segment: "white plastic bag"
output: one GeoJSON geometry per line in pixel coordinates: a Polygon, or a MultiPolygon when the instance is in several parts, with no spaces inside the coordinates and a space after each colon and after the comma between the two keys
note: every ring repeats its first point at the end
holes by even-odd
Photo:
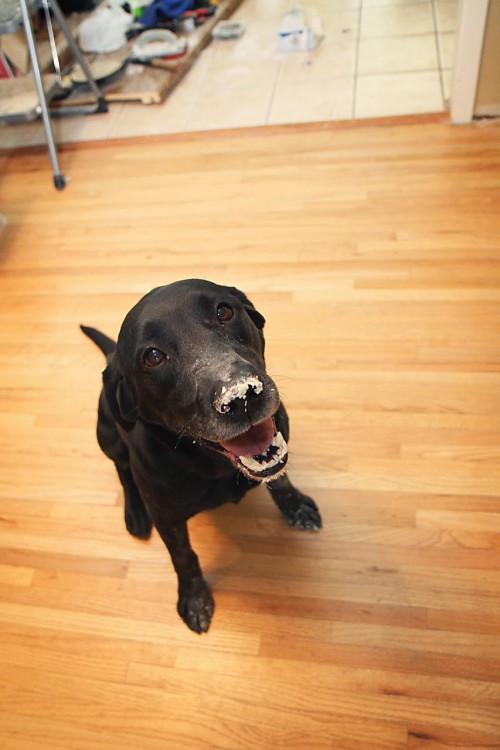
{"type": "Polygon", "coordinates": [[[119,7],[104,7],[98,8],[98,9],[80,25],[78,34],[80,47],[85,52],[104,53],[117,51],[127,43],[125,32],[132,21],[131,16],[119,7]]]}

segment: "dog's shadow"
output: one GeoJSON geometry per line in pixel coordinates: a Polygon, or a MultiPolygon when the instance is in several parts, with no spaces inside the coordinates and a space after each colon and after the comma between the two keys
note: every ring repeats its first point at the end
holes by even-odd
{"type": "MultiPolygon", "coordinates": [[[[199,557],[206,578],[213,590],[216,598],[223,592],[239,591],[271,593],[276,587],[286,589],[290,583],[290,562],[310,555],[312,538],[317,534],[289,526],[270,496],[265,486],[261,485],[249,491],[239,503],[224,505],[214,510],[202,512],[190,520],[189,527],[192,544],[199,557]]],[[[311,567],[315,563],[311,557],[311,567]]]]}

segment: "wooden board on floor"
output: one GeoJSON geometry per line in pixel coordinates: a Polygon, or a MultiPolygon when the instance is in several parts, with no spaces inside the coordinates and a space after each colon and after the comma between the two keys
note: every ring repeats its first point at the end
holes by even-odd
{"type": "MultiPolygon", "coordinates": [[[[165,100],[191,68],[203,50],[210,44],[212,31],[219,22],[230,17],[244,0],[225,0],[218,5],[216,14],[192,32],[188,37],[189,47],[187,54],[177,60],[168,61],[158,60],[151,66],[129,64],[121,77],[109,84],[102,86],[102,90],[108,102],[124,102],[128,101],[141,102],[145,104],[160,104],[165,100]]],[[[91,96],[78,91],[71,96],[70,101],[75,104],[86,103],[93,100],[91,96]]],[[[133,42],[130,42],[125,51],[108,56],[100,55],[95,58],[110,57],[118,60],[127,58],[131,53],[133,42]]]]}

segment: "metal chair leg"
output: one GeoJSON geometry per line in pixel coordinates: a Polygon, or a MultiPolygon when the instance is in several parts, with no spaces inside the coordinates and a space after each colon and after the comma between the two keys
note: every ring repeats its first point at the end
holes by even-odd
{"type": "Polygon", "coordinates": [[[20,4],[30,56],[32,61],[35,83],[39,99],[42,117],[48,145],[49,153],[54,175],[54,182],[56,189],[63,189],[66,183],[65,178],[60,169],[52,126],[44,88],[41,73],[35,42],[33,29],[30,16],[26,2],[26,0],[20,0],[20,4]]]}

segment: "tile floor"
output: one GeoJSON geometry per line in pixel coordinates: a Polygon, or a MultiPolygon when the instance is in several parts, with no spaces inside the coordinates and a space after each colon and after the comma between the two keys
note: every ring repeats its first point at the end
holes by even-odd
{"type": "MultiPolygon", "coordinates": [[[[246,31],[239,40],[213,41],[180,84],[162,105],[112,104],[107,115],[61,119],[54,122],[57,140],[61,142],[119,138],[141,135],[302,122],[357,119],[373,117],[445,111],[450,90],[459,0],[305,0],[305,4],[316,8],[323,24],[326,37],[315,51],[279,53],[277,31],[282,14],[292,6],[290,0],[245,0],[233,17],[245,21],[246,31]]],[[[16,125],[0,124],[0,144],[5,147],[43,143],[44,135],[41,122],[16,125]]]]}

